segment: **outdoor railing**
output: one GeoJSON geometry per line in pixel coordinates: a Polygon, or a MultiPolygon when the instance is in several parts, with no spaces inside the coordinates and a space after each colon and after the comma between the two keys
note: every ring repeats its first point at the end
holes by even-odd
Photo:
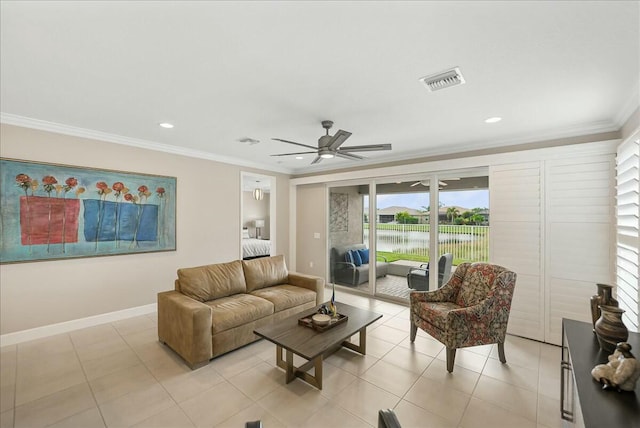
{"type": "MultiPolygon", "coordinates": [[[[463,262],[489,261],[489,226],[463,225],[438,225],[439,253],[453,253],[455,264],[463,262]]],[[[404,254],[429,258],[429,246],[430,224],[403,224],[383,223],[377,225],[377,251],[404,254]]],[[[367,242],[369,235],[369,223],[364,223],[364,242],[367,242]]]]}

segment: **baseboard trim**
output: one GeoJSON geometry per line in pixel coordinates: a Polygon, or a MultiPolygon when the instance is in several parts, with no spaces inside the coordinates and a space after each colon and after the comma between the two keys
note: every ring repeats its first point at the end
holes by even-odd
{"type": "Polygon", "coordinates": [[[152,313],[157,311],[157,303],[140,306],[93,316],[49,325],[21,331],[0,335],[0,347],[12,345],[28,341],[55,335],[107,323],[147,314],[152,313]]]}

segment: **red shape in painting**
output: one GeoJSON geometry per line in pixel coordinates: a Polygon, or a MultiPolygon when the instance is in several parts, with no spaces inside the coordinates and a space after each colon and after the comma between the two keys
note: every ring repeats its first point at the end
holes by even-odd
{"type": "Polygon", "coordinates": [[[68,199],[33,196],[21,196],[20,201],[20,215],[21,241],[22,245],[74,243],[78,241],[78,222],[80,207],[80,199],[68,199]]]}

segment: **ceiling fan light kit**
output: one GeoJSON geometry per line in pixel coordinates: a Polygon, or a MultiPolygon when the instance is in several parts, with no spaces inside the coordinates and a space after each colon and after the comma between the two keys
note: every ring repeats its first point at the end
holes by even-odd
{"type": "Polygon", "coordinates": [[[352,160],[357,160],[366,159],[363,157],[350,152],[392,150],[391,144],[382,144],[366,145],[347,147],[340,147],[352,134],[348,131],[338,130],[332,137],[329,133],[329,129],[333,126],[333,121],[325,120],[321,122],[322,127],[326,130],[326,134],[322,136],[318,139],[317,147],[278,138],[272,138],[272,140],[292,144],[314,150],[312,151],[291,153],[275,154],[270,156],[286,156],[306,154],[316,154],[316,158],[310,163],[313,164],[319,163],[322,159],[330,159],[336,157],[352,160]]]}

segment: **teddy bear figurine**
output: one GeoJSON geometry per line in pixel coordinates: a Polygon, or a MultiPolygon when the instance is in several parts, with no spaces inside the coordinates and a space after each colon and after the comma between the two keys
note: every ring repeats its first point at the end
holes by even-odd
{"type": "Polygon", "coordinates": [[[631,345],[626,342],[621,342],[616,345],[614,353],[608,356],[608,363],[595,366],[591,372],[594,379],[603,384],[603,389],[614,389],[620,391],[634,391],[636,382],[640,377],[640,364],[635,358],[631,352],[631,345]]]}

